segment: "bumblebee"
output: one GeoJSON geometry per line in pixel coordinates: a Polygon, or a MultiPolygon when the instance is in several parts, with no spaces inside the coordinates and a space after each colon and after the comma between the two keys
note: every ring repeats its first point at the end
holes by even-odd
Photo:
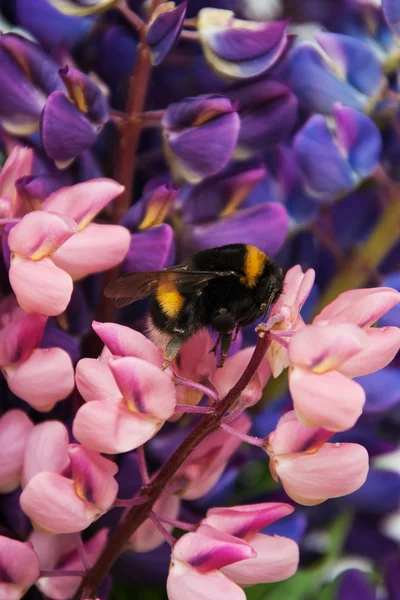
{"type": "Polygon", "coordinates": [[[254,246],[237,243],[205,250],[194,254],[189,262],[159,271],[130,273],[109,283],[105,290],[105,296],[116,299],[116,307],[122,307],[151,295],[149,322],[149,334],[154,343],[164,350],[164,369],[175,358],[181,347],[192,335],[205,328],[210,328],[217,332],[218,336],[213,352],[220,346],[221,353],[218,367],[222,367],[232,342],[236,339],[239,329],[261,318],[265,318],[273,302],[277,300],[283,289],[283,272],[266,254],[254,246]]]}

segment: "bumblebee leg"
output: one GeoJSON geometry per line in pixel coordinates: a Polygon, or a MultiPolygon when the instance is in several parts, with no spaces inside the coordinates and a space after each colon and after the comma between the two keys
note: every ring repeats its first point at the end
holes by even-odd
{"type": "Polygon", "coordinates": [[[221,335],[221,341],[220,345],[221,349],[221,357],[218,365],[217,366],[218,368],[222,368],[223,366],[231,345],[232,339],[232,333],[225,333],[221,335]]]}
{"type": "Polygon", "coordinates": [[[162,367],[164,371],[174,359],[187,338],[180,335],[176,335],[170,339],[165,349],[164,353],[164,357],[165,361],[162,367]]]}
{"type": "Polygon", "coordinates": [[[234,334],[234,336],[231,341],[233,341],[233,342],[237,340],[238,334],[240,329],[240,325],[238,324],[237,323],[236,328],[234,334]]]}
{"type": "Polygon", "coordinates": [[[213,353],[216,354],[217,349],[220,344],[222,335],[223,334],[219,333],[217,340],[215,344],[211,349],[209,352],[209,353],[213,353]]]}

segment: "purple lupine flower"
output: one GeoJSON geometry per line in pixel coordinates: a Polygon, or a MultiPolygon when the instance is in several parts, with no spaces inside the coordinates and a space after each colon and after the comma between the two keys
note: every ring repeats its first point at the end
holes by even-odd
{"type": "Polygon", "coordinates": [[[330,202],[339,195],[349,191],[358,185],[362,180],[371,175],[378,162],[381,149],[381,139],[379,131],[373,121],[362,113],[337,103],[333,110],[336,128],[335,137],[329,128],[326,118],[321,115],[315,115],[309,119],[303,127],[296,135],[294,143],[294,148],[296,156],[303,174],[307,191],[322,202],[330,202]]]}
{"type": "Polygon", "coordinates": [[[172,2],[167,2],[158,6],[156,10],[151,15],[150,20],[146,27],[146,40],[150,49],[153,65],[159,65],[174,45],[179,37],[180,32],[182,28],[187,6],[187,0],[185,0],[177,6],[172,2]]]}
{"type": "Polygon", "coordinates": [[[230,161],[236,145],[239,133],[240,121],[235,105],[229,98],[218,95],[207,95],[191,98],[187,98],[181,102],[170,105],[167,109],[162,120],[163,133],[167,153],[173,173],[191,183],[196,183],[221,171],[230,161]]]}
{"type": "Polygon", "coordinates": [[[286,85],[270,80],[260,80],[256,82],[247,83],[231,88],[228,92],[229,97],[238,104],[238,112],[241,122],[238,144],[235,155],[242,158],[257,151],[273,146],[288,137],[292,131],[297,119],[297,98],[286,85]]]}
{"type": "Polygon", "coordinates": [[[299,44],[293,51],[289,61],[288,72],[288,77],[294,91],[303,106],[309,110],[320,112],[324,114],[331,114],[335,102],[340,102],[346,106],[366,112],[370,112],[378,100],[386,83],[379,60],[365,42],[346,35],[321,32],[315,36],[322,50],[315,45],[307,42],[299,44]]]}
{"type": "Polygon", "coordinates": [[[220,74],[233,79],[242,79],[260,75],[270,69],[283,53],[287,44],[287,21],[269,22],[256,22],[236,19],[233,12],[216,8],[204,8],[197,14],[197,25],[205,57],[210,66],[220,74]]]}
{"type": "Polygon", "coordinates": [[[99,86],[87,75],[67,65],[58,72],[66,87],[68,95],[61,92],[53,92],[48,98],[43,109],[40,126],[42,143],[46,154],[60,166],[68,166],[73,159],[79,154],[90,147],[95,141],[98,133],[108,118],[108,106],[106,98],[99,86]],[[75,132],[73,137],[71,131],[75,132]]]}

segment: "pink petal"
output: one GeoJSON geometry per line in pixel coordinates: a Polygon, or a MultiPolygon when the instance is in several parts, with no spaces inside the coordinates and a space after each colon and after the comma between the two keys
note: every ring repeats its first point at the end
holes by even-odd
{"type": "Polygon", "coordinates": [[[76,492],[79,497],[84,500],[95,505],[102,512],[107,511],[115,501],[118,490],[118,485],[114,477],[118,470],[116,464],[110,460],[103,457],[99,454],[76,444],[71,444],[68,450],[68,454],[71,462],[72,478],[74,480],[76,492]]]}
{"type": "Polygon", "coordinates": [[[40,570],[39,558],[29,543],[24,543],[4,536],[0,536],[0,566],[1,570],[0,593],[0,597],[5,600],[19,600],[24,594],[39,578],[40,570]]]}
{"type": "Polygon", "coordinates": [[[66,215],[78,223],[80,231],[110,202],[124,191],[124,186],[111,179],[103,178],[97,178],[58,190],[49,196],[42,204],[42,209],[48,211],[54,211],[66,215]]]}
{"type": "Polygon", "coordinates": [[[59,421],[48,421],[35,426],[29,437],[26,447],[23,470],[23,484],[24,486],[38,473],[42,471],[52,472],[61,474],[69,465],[68,450],[68,432],[65,426],[59,421]]]}
{"type": "Polygon", "coordinates": [[[29,536],[29,540],[40,560],[41,569],[49,570],[53,570],[63,555],[73,555],[77,545],[77,537],[73,534],[59,534],[55,535],[46,533],[41,533],[37,531],[33,530],[29,536]]]}
{"type": "Polygon", "coordinates": [[[121,263],[128,251],[130,243],[130,233],[126,228],[118,225],[98,224],[91,223],[65,243],[53,256],[54,263],[65,271],[71,276],[73,280],[78,280],[90,274],[101,272],[109,269],[121,263]]]}
{"type": "Polygon", "coordinates": [[[10,209],[9,214],[3,216],[8,217],[19,217],[23,215],[24,211],[23,203],[21,202],[15,182],[19,179],[25,176],[31,175],[32,171],[34,155],[32,149],[24,146],[16,145],[11,152],[1,170],[0,175],[0,196],[4,202],[6,199],[10,209]]]}
{"type": "Polygon", "coordinates": [[[336,324],[334,325],[313,325],[307,326],[299,330],[291,337],[289,345],[289,356],[291,363],[301,367],[311,369],[316,373],[322,373],[336,369],[345,362],[358,353],[359,353],[368,342],[368,337],[365,331],[355,325],[349,324],[336,324]]]}
{"type": "MultiPolygon", "coordinates": [[[[179,470],[177,474],[178,478],[186,480],[186,486],[184,490],[181,494],[181,497],[187,499],[196,499],[206,494],[216,483],[222,474],[229,459],[241,443],[239,439],[222,431],[216,431],[208,436],[206,440],[198,445],[179,470]]],[[[246,433],[249,431],[251,424],[250,420],[244,412],[229,424],[242,433],[246,433]]]]}
{"type": "Polygon", "coordinates": [[[186,562],[197,569],[203,572],[215,570],[244,559],[256,557],[256,553],[250,545],[236,537],[217,530],[207,524],[201,526],[194,532],[183,535],[174,546],[172,554],[172,559],[186,562]]]}
{"type": "MultiPolygon", "coordinates": [[[[76,546],[76,537],[71,535],[62,535],[52,536],[41,534],[34,532],[31,538],[32,543],[41,560],[41,565],[43,569],[59,568],[62,570],[74,571],[72,570],[83,570],[83,565],[77,550],[73,551],[76,546]],[[41,551],[44,546],[47,546],[44,556],[48,555],[50,548],[58,559],[54,562],[52,566],[45,566],[43,562],[43,556],[41,551]],[[62,542],[55,545],[52,541],[58,539],[62,542]],[[70,539],[72,542],[72,549],[68,544],[70,539]]],[[[70,600],[76,591],[82,581],[82,577],[75,577],[62,576],[58,577],[41,577],[36,585],[43,594],[53,600],[70,600]]],[[[106,542],[108,533],[107,529],[102,529],[89,540],[83,544],[89,563],[94,564],[99,556],[106,542]]]]}
{"type": "Polygon", "coordinates": [[[117,454],[135,449],[153,437],[164,423],[162,421],[150,416],[139,413],[132,413],[122,400],[109,400],[105,401],[93,401],[81,406],[75,417],[73,425],[73,435],[80,442],[92,450],[112,454],[117,454]]]}
{"type": "Polygon", "coordinates": [[[75,378],[77,387],[81,395],[86,402],[96,400],[121,399],[121,393],[117,385],[109,367],[107,364],[98,359],[84,358],[79,361],[76,367],[76,373],[75,378]]]}
{"type": "Polygon", "coordinates": [[[12,258],[9,273],[10,283],[17,298],[19,305],[27,312],[36,312],[50,316],[55,316],[61,314],[66,308],[70,300],[73,289],[73,283],[71,277],[64,271],[56,266],[50,258],[45,258],[39,261],[34,261],[15,254],[12,258]]]}
{"type": "Polygon", "coordinates": [[[74,387],[74,374],[72,362],[68,354],[60,348],[52,348],[48,349],[35,349],[27,361],[18,364],[12,371],[6,369],[7,382],[12,392],[27,402],[38,411],[45,412],[51,410],[57,402],[66,398],[72,391],[74,387]]]}
{"type": "Polygon", "coordinates": [[[171,417],[174,411],[176,402],[175,387],[169,375],[154,365],[138,358],[130,357],[116,358],[109,363],[110,369],[120,390],[126,404],[131,411],[152,415],[157,418],[164,421],[171,417]]]}
{"type": "Polygon", "coordinates": [[[204,379],[209,378],[216,368],[216,362],[215,355],[210,352],[215,343],[207,330],[202,330],[193,336],[183,345],[180,353],[179,368],[179,374],[183,377],[201,382],[204,379]]]}
{"type": "Polygon", "coordinates": [[[320,503],[330,498],[335,498],[349,494],[360,488],[366,480],[368,469],[368,454],[365,448],[357,444],[347,443],[325,443],[316,453],[307,453],[289,454],[276,457],[275,462],[275,469],[287,494],[295,501],[306,506],[312,506],[320,503]]]}
{"type": "Polygon", "coordinates": [[[400,348],[400,329],[397,327],[388,327],[378,328],[372,327],[367,330],[368,341],[363,350],[345,363],[340,366],[338,370],[342,373],[350,377],[357,377],[369,374],[379,370],[388,365],[396,355],[400,348]]]}
{"type": "MultiPolygon", "coordinates": [[[[225,396],[237,381],[247,366],[254,351],[254,347],[249,347],[241,350],[226,360],[223,369],[216,370],[211,379],[212,382],[217,389],[221,398],[225,396]]],[[[255,376],[242,393],[240,397],[247,401],[248,406],[254,406],[261,398],[263,390],[270,376],[271,372],[267,358],[264,359],[255,376]]]]}
{"type": "Polygon", "coordinates": [[[250,537],[272,523],[292,513],[294,509],[291,505],[282,503],[262,503],[222,508],[213,508],[208,510],[206,518],[202,520],[202,524],[207,524],[221,531],[248,541],[250,537]]]}
{"type": "Polygon", "coordinates": [[[49,213],[39,210],[26,214],[20,222],[11,229],[8,236],[8,244],[11,251],[22,255],[35,261],[50,256],[77,231],[77,224],[71,219],[63,215],[55,213],[49,213]]]}
{"type": "Polygon", "coordinates": [[[289,354],[286,348],[278,342],[273,340],[270,345],[267,352],[267,356],[272,374],[274,378],[277,378],[290,364],[289,354]]]}
{"type": "Polygon", "coordinates": [[[314,323],[326,320],[338,323],[354,323],[364,328],[368,327],[385,314],[398,303],[400,302],[400,293],[392,288],[378,287],[380,288],[374,288],[350,290],[340,294],[337,298],[321,311],[321,313],[314,319],[314,323]]]}
{"type": "Polygon", "coordinates": [[[292,329],[298,317],[300,311],[312,288],[315,277],[315,271],[309,268],[304,274],[300,265],[296,265],[287,271],[284,282],[284,291],[272,308],[270,316],[274,316],[280,313],[283,306],[290,307],[289,317],[285,325],[285,329],[292,329]]]}
{"type": "Polygon", "coordinates": [[[352,427],[356,422],[361,414],[365,401],[365,393],[360,384],[349,379],[337,371],[332,371],[322,374],[318,374],[295,367],[290,369],[289,378],[289,386],[297,416],[300,421],[309,427],[320,427],[332,431],[343,431],[352,427]]]}
{"type": "Polygon", "coordinates": [[[33,349],[37,347],[41,338],[47,321],[47,317],[43,315],[35,313],[30,314],[22,313],[23,317],[9,322],[0,332],[0,366],[3,366],[27,359],[31,353],[33,349]]]}
{"type": "Polygon", "coordinates": [[[131,356],[140,358],[159,367],[163,364],[164,360],[159,350],[150,340],[140,333],[131,328],[114,323],[101,323],[93,320],[92,326],[94,330],[114,356],[122,356],[120,357],[131,356]]]}
{"type": "Polygon", "coordinates": [[[294,410],[284,414],[278,422],[275,430],[268,437],[268,444],[267,451],[271,456],[296,452],[308,452],[317,449],[325,443],[334,433],[321,428],[311,428],[303,425],[298,419],[294,410]]]}
{"type": "MultiPolygon", "coordinates": [[[[161,534],[150,519],[147,519],[136,531],[130,539],[129,542],[129,547],[136,552],[148,552],[156,548],[165,542],[165,538],[161,534]]],[[[179,513],[180,503],[180,499],[176,496],[173,495],[159,498],[154,505],[153,510],[158,514],[171,519],[177,519],[179,513]]],[[[174,526],[163,523],[164,529],[165,527],[170,533],[174,526]]]]}
{"type": "Polygon", "coordinates": [[[31,479],[20,496],[20,504],[22,509],[31,520],[36,530],[51,533],[71,533],[84,530],[101,515],[101,511],[95,506],[84,501],[77,496],[74,481],[55,473],[41,472],[31,479]]]}
{"type": "Polygon", "coordinates": [[[246,595],[242,589],[219,571],[213,571],[205,573],[200,573],[179,560],[173,560],[170,569],[167,581],[167,591],[169,600],[211,600],[210,593],[212,589],[212,600],[246,600],[246,595]]]}
{"type": "Polygon", "coordinates": [[[0,446],[1,450],[0,457],[0,493],[4,494],[14,491],[20,484],[24,460],[24,454],[30,433],[34,427],[33,423],[23,411],[17,409],[13,409],[6,412],[0,419],[0,446]]]}
{"type": "Polygon", "coordinates": [[[258,555],[254,558],[248,559],[223,568],[222,572],[239,585],[246,586],[261,583],[270,583],[284,580],[294,575],[297,570],[299,559],[299,549],[297,544],[293,540],[283,537],[260,534],[256,534],[249,539],[249,542],[256,551],[258,555]]]}

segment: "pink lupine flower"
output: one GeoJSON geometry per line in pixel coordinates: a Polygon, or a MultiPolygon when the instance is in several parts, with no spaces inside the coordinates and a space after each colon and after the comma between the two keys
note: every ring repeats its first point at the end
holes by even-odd
{"type": "Polygon", "coordinates": [[[40,569],[39,558],[29,543],[24,543],[4,536],[0,536],[0,597],[5,600],[18,600],[22,598],[27,590],[38,580],[40,573],[40,569]]]}
{"type": "MultiPolygon", "coordinates": [[[[129,541],[129,547],[136,552],[148,552],[156,548],[166,541],[165,539],[150,519],[147,519],[136,531],[131,537],[129,541]]],[[[180,501],[177,496],[172,495],[168,496],[161,496],[155,503],[153,507],[154,512],[170,519],[177,519],[179,513],[180,501]]],[[[167,524],[162,524],[167,531],[171,532],[174,526],[167,524]]]]}
{"type": "Polygon", "coordinates": [[[287,504],[279,503],[266,503],[260,504],[208,509],[206,518],[202,520],[202,524],[207,524],[222,532],[235,536],[249,543],[258,552],[256,557],[238,562],[223,568],[222,572],[235,582],[242,586],[280,581],[289,578],[296,572],[299,559],[299,550],[297,545],[293,540],[279,536],[272,536],[260,533],[259,531],[281,518],[293,512],[293,507],[287,504]]]}
{"type": "MultiPolygon", "coordinates": [[[[221,398],[225,396],[233,386],[244,371],[254,352],[254,347],[248,347],[241,350],[230,357],[226,361],[223,369],[216,369],[211,379],[221,398]]],[[[269,359],[265,358],[251,381],[246,387],[241,395],[241,400],[245,402],[247,406],[253,406],[261,399],[263,390],[271,374],[271,371],[268,360],[269,359]]]]}
{"type": "Polygon", "coordinates": [[[36,313],[27,314],[18,305],[13,296],[9,296],[0,302],[0,323],[3,327],[0,331],[0,368],[12,392],[27,402],[38,411],[48,411],[59,401],[67,397],[71,392],[74,386],[73,366],[69,354],[60,348],[41,349],[37,347],[41,339],[47,319],[44,315],[36,313]]]}
{"type": "Polygon", "coordinates": [[[33,150],[27,147],[16,145],[9,155],[0,173],[0,218],[21,217],[26,211],[21,197],[15,184],[17,180],[32,173],[33,159],[33,150]]]}
{"type": "Polygon", "coordinates": [[[9,273],[10,283],[16,295],[19,304],[26,312],[36,312],[50,316],[58,315],[65,310],[69,302],[73,289],[73,283],[71,277],[63,270],[57,267],[51,258],[59,246],[66,242],[78,230],[75,221],[61,214],[46,212],[39,210],[24,216],[20,222],[11,229],[8,236],[8,244],[11,251],[11,261],[9,273]]]}
{"type": "Polygon", "coordinates": [[[174,385],[169,375],[153,364],[136,357],[124,357],[110,360],[108,366],[120,391],[120,396],[115,398],[115,387],[112,382],[109,388],[109,397],[100,400],[89,394],[85,399],[89,401],[79,409],[74,420],[73,429],[74,435],[78,441],[95,450],[112,454],[124,452],[137,448],[153,437],[166,421],[174,412],[176,401],[174,385]]]}
{"type": "MultiPolygon", "coordinates": [[[[239,438],[229,435],[222,431],[216,431],[208,436],[207,439],[198,445],[178,471],[176,477],[177,481],[181,483],[183,490],[180,494],[183,499],[196,499],[206,494],[216,483],[222,474],[230,458],[239,446],[241,442],[239,438]]],[[[244,412],[229,424],[240,432],[245,434],[249,431],[251,423],[246,414],[244,412]]]]}
{"type": "MultiPolygon", "coordinates": [[[[300,311],[312,288],[315,277],[315,271],[309,268],[304,274],[299,264],[288,270],[285,277],[284,286],[284,291],[271,309],[270,318],[274,318],[280,315],[281,319],[272,328],[272,332],[287,331],[295,331],[306,325],[300,315],[300,311]]],[[[272,341],[267,353],[273,376],[278,377],[283,370],[289,366],[289,357],[286,348],[277,341],[272,341]]]]}
{"type": "Polygon", "coordinates": [[[186,534],[180,538],[173,548],[169,573],[167,581],[168,600],[224,600],[228,597],[232,600],[245,600],[246,596],[243,590],[227,576],[220,572],[222,568],[237,562],[254,558],[258,555],[252,546],[236,537],[217,530],[206,524],[199,527],[195,532],[186,534]]]}
{"type": "MultiPolygon", "coordinates": [[[[73,596],[82,580],[82,578],[77,576],[68,576],[62,575],[62,571],[84,571],[84,566],[82,562],[76,546],[76,536],[72,534],[63,534],[53,535],[45,534],[34,531],[30,536],[29,540],[38,556],[42,570],[59,570],[61,574],[60,578],[56,576],[49,577],[43,576],[38,579],[36,585],[41,592],[48,598],[55,600],[69,600],[73,596]]],[[[94,564],[101,552],[107,540],[108,530],[102,529],[84,543],[84,548],[90,565],[94,564]]]]}
{"type": "Polygon", "coordinates": [[[363,350],[354,356],[343,365],[341,372],[351,377],[356,377],[369,374],[383,368],[394,358],[400,347],[400,329],[395,327],[388,327],[376,328],[371,326],[392,308],[400,302],[400,294],[396,289],[385,287],[349,290],[341,294],[315,317],[314,323],[320,323],[328,321],[330,323],[353,323],[364,329],[368,336],[368,342],[364,345],[363,350]]]}
{"type": "Polygon", "coordinates": [[[360,416],[365,402],[365,393],[361,385],[353,381],[341,372],[346,362],[359,353],[368,343],[368,334],[354,324],[318,324],[303,327],[291,337],[289,345],[289,356],[291,363],[289,374],[289,386],[297,416],[308,427],[322,427],[331,431],[341,431],[351,428],[360,416]]]}
{"type": "Polygon", "coordinates": [[[319,504],[330,498],[334,498],[350,494],[362,486],[366,479],[368,472],[368,454],[363,446],[351,443],[326,443],[333,433],[321,428],[309,428],[299,422],[293,410],[283,416],[278,423],[276,430],[269,435],[266,448],[271,460],[270,469],[275,480],[281,479],[285,491],[294,501],[307,506],[311,506],[319,504]]]}
{"type": "Polygon", "coordinates": [[[0,446],[1,450],[0,457],[0,493],[8,493],[17,489],[20,484],[23,466],[25,449],[29,435],[34,427],[33,423],[23,411],[15,409],[6,412],[0,419],[0,446]]]}
{"type": "Polygon", "coordinates": [[[54,264],[70,275],[73,280],[78,280],[90,274],[103,271],[111,268],[122,262],[129,248],[130,240],[130,232],[124,227],[117,225],[92,224],[91,222],[100,211],[124,191],[124,187],[111,179],[103,178],[98,178],[58,190],[49,196],[42,204],[42,209],[46,211],[54,211],[72,219],[77,223],[78,232],[57,250],[53,257],[54,264]]]}
{"type": "Polygon", "coordinates": [[[114,463],[97,453],[76,444],[70,444],[66,448],[66,429],[58,423],[50,421],[41,425],[41,429],[32,432],[34,445],[38,448],[34,456],[27,458],[27,466],[24,473],[25,487],[20,498],[21,508],[30,518],[36,530],[47,533],[71,533],[83,530],[110,508],[116,498],[118,486],[114,476],[118,469],[114,463]],[[42,450],[46,444],[47,455],[42,450]]]}

